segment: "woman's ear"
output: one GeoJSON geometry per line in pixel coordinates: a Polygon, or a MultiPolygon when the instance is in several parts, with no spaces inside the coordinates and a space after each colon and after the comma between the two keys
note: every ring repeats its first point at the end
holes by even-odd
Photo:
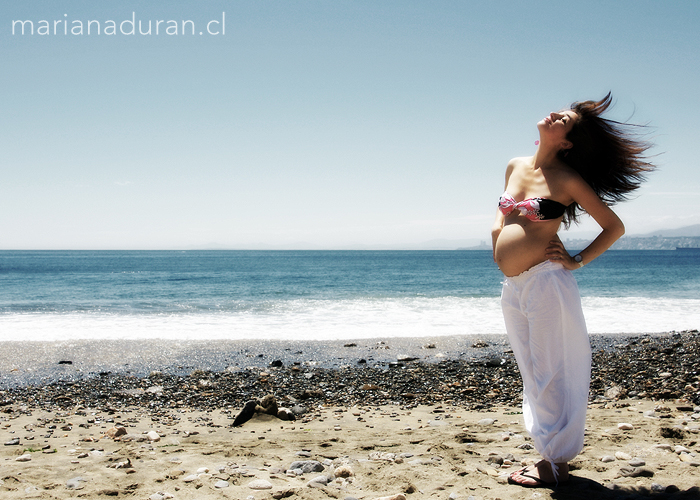
{"type": "Polygon", "coordinates": [[[573,143],[571,141],[565,140],[561,142],[560,146],[561,150],[567,150],[572,148],[573,147],[573,143]]]}

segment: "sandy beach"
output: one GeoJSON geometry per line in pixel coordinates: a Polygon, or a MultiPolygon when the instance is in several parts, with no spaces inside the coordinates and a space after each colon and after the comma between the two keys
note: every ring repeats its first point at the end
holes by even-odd
{"type": "MultiPolygon", "coordinates": [[[[194,370],[185,375],[156,371],[143,376],[121,372],[89,374],[77,379],[60,376],[48,384],[6,386],[0,393],[0,498],[102,498],[111,496],[144,499],[255,499],[278,498],[322,499],[437,498],[443,499],[696,498],[700,495],[700,392],[697,368],[698,331],[594,339],[594,368],[584,451],[572,463],[572,480],[557,487],[530,489],[507,484],[507,474],[539,459],[523,426],[517,369],[506,344],[475,340],[461,356],[435,357],[441,346],[420,342],[422,357],[396,353],[392,340],[385,343],[381,363],[354,360],[352,365],[322,368],[307,360],[294,362],[266,359],[266,366],[231,366],[220,371],[194,370]],[[296,414],[294,422],[259,413],[238,427],[231,427],[246,401],[270,394],[296,414]]],[[[370,349],[379,347],[374,343],[344,349],[370,349]]]]}

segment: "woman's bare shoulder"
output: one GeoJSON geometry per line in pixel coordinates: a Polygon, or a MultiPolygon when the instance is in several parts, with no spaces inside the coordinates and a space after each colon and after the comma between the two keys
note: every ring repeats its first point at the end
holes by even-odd
{"type": "Polygon", "coordinates": [[[527,166],[531,165],[532,159],[531,157],[517,157],[512,159],[508,162],[507,169],[508,174],[512,172],[526,167],[527,166]]]}
{"type": "Polygon", "coordinates": [[[515,167],[529,165],[532,163],[532,157],[516,157],[511,159],[508,163],[509,168],[510,166],[515,167]]]}

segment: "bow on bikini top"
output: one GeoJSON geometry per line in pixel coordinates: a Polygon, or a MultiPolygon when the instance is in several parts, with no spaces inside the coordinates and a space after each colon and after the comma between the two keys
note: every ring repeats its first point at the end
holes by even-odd
{"type": "Polygon", "coordinates": [[[516,202],[514,198],[505,191],[499,199],[499,208],[504,215],[508,216],[516,209],[520,210],[520,214],[532,221],[543,221],[556,219],[560,217],[564,214],[567,207],[559,202],[545,198],[538,197],[532,198],[528,198],[520,202],[516,202]]]}

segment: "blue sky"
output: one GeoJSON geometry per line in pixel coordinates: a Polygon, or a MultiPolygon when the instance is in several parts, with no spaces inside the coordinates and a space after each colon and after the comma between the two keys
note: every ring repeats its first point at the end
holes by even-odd
{"type": "MultiPolygon", "coordinates": [[[[700,5],[697,1],[489,2],[451,1],[187,1],[147,2],[37,1],[3,2],[0,8],[0,166],[0,249],[160,249],[216,246],[232,248],[413,248],[432,240],[451,240],[464,245],[488,239],[508,159],[534,153],[537,120],[575,100],[598,99],[611,90],[616,100],[612,118],[650,124],[659,167],[635,199],[616,208],[631,234],[700,223],[700,211],[690,208],[700,200],[697,153],[700,67],[700,5]],[[101,30],[115,20],[117,35],[85,33],[88,20],[99,21],[101,30]],[[15,20],[33,20],[35,33],[21,35],[15,20]],[[135,35],[121,34],[119,24],[135,19],[135,35]],[[170,19],[178,22],[177,36],[162,32],[170,19]],[[191,20],[196,34],[182,34],[181,21],[191,20]],[[137,34],[159,21],[160,34],[137,34]],[[43,19],[52,27],[48,36],[36,32],[43,19]],[[83,35],[69,32],[83,22],[83,35]]],[[[589,235],[597,226],[589,221],[563,238],[589,235]]]]}

